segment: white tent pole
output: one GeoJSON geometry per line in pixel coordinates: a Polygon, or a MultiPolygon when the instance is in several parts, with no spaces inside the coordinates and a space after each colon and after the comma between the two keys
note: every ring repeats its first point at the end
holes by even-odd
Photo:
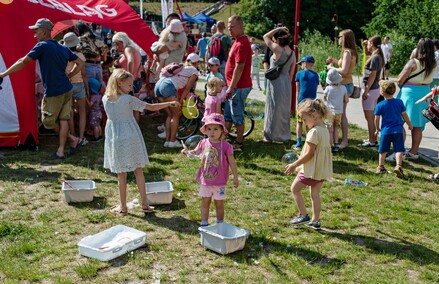
{"type": "Polygon", "coordinates": [[[140,13],[140,17],[143,19],[144,18],[143,15],[143,0],[140,0],[140,11],[139,9],[140,13]]]}

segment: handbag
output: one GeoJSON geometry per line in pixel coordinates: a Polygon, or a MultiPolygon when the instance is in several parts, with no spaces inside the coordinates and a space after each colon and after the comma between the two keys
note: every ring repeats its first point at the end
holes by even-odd
{"type": "Polygon", "coordinates": [[[356,99],[360,98],[361,94],[361,88],[357,86],[354,85],[354,88],[352,94],[348,97],[355,99],[356,99]]]}
{"type": "Polygon", "coordinates": [[[435,103],[435,102],[432,98],[428,107],[422,111],[423,116],[426,118],[439,130],[439,105],[435,103]]]}
{"type": "Polygon", "coordinates": [[[293,53],[293,50],[291,53],[286,60],[286,61],[281,64],[278,64],[280,65],[269,68],[265,73],[265,78],[269,80],[274,80],[278,78],[279,77],[283,67],[289,60],[293,53]]]}

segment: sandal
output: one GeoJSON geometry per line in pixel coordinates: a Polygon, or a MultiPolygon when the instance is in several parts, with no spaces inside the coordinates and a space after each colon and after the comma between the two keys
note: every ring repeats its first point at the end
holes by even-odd
{"type": "Polygon", "coordinates": [[[118,215],[124,216],[128,214],[128,212],[125,208],[125,210],[122,209],[120,205],[116,205],[110,208],[110,212],[113,213],[120,214],[118,215]]]}
{"type": "Polygon", "coordinates": [[[150,206],[149,207],[148,204],[146,209],[142,207],[142,209],[141,207],[142,212],[147,213],[153,213],[154,211],[154,207],[150,206]]]}
{"type": "Polygon", "coordinates": [[[434,174],[427,176],[427,179],[433,181],[439,181],[439,172],[438,174],[434,174]]]}

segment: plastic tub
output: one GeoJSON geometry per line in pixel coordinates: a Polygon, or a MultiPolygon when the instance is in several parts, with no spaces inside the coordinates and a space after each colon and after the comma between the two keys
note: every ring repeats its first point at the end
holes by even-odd
{"type": "Polygon", "coordinates": [[[203,227],[199,227],[199,231],[201,236],[201,245],[218,253],[225,255],[243,249],[245,245],[247,239],[249,235],[249,231],[246,230],[227,223],[221,223],[203,227]]]}
{"type": "Polygon", "coordinates": [[[85,256],[103,261],[111,260],[128,252],[136,249],[144,245],[146,241],[146,233],[123,225],[117,225],[97,234],[85,237],[78,243],[79,253],[85,256]]]}
{"type": "Polygon", "coordinates": [[[171,204],[172,202],[173,187],[171,182],[167,181],[162,181],[158,182],[154,182],[146,183],[146,193],[149,204],[171,204]]]}
{"type": "Polygon", "coordinates": [[[94,197],[94,193],[96,189],[96,185],[94,181],[90,180],[65,180],[62,184],[62,191],[64,194],[65,201],[68,203],[77,202],[88,202],[92,201],[94,197]]]}

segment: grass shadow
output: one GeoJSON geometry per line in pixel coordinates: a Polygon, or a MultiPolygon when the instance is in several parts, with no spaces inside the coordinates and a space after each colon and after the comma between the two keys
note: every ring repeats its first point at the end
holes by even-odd
{"type": "Polygon", "coordinates": [[[390,241],[362,235],[346,234],[321,229],[319,232],[328,236],[337,238],[344,241],[352,243],[359,246],[363,246],[374,253],[381,254],[392,255],[399,259],[404,259],[409,260],[420,265],[430,264],[439,265],[439,254],[436,252],[424,246],[410,242],[400,238],[395,237],[381,231],[378,232],[396,241],[390,241]]]}
{"type": "Polygon", "coordinates": [[[95,196],[92,201],[88,202],[80,202],[68,203],[68,205],[74,207],[78,209],[86,208],[90,209],[94,209],[98,210],[105,209],[107,206],[107,198],[98,196],[98,197],[95,196]]]}
{"type": "Polygon", "coordinates": [[[186,206],[185,201],[181,199],[173,198],[171,204],[160,204],[156,205],[152,204],[156,209],[156,210],[163,211],[175,211],[180,210],[186,208],[186,206]]]}
{"type": "Polygon", "coordinates": [[[157,226],[163,227],[180,233],[189,234],[193,234],[198,231],[199,224],[198,222],[186,219],[185,217],[175,215],[169,218],[165,218],[159,217],[153,213],[145,215],[146,220],[151,223],[157,226]]]}

